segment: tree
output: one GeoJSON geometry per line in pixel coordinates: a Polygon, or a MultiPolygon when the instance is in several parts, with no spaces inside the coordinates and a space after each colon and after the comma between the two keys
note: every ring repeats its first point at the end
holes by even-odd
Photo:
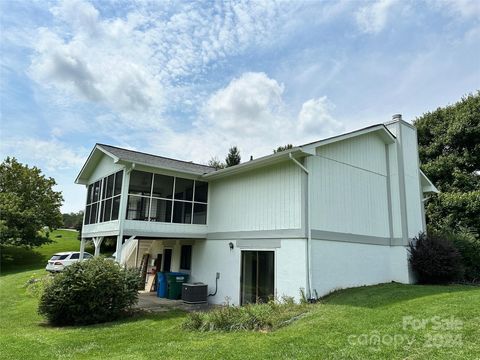
{"type": "Polygon", "coordinates": [[[62,214],[63,224],[65,228],[73,229],[77,229],[79,227],[77,226],[82,226],[84,211],[80,211],[76,213],[73,212],[67,213],[62,214]]]}
{"type": "Polygon", "coordinates": [[[450,228],[454,230],[469,229],[478,237],[480,233],[480,110],[480,92],[474,95],[470,94],[455,104],[425,114],[413,121],[418,131],[419,153],[422,169],[440,191],[440,194],[432,196],[426,203],[426,213],[429,224],[435,229],[450,228]]]}
{"type": "Polygon", "coordinates": [[[216,157],[212,157],[208,162],[207,165],[212,167],[216,169],[217,170],[222,169],[226,167],[226,164],[222,162],[216,157]]]}
{"type": "Polygon", "coordinates": [[[226,166],[227,167],[229,167],[240,164],[241,158],[240,153],[237,147],[238,146],[233,146],[230,148],[225,160],[226,166]]]}
{"type": "Polygon", "coordinates": [[[47,232],[41,232],[46,227],[53,229],[62,226],[62,216],[60,212],[60,207],[63,201],[62,193],[52,190],[56,183],[53,178],[46,178],[37,167],[29,167],[20,163],[14,158],[7,157],[0,166],[0,244],[20,245],[25,246],[37,246],[49,241],[47,232]]]}
{"type": "Polygon", "coordinates": [[[274,149],[273,152],[274,153],[280,152],[290,149],[294,148],[292,144],[285,144],[287,145],[277,147],[277,149],[274,149]]]}

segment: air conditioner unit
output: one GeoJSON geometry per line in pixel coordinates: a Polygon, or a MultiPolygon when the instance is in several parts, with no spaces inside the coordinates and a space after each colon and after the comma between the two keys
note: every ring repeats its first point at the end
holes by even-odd
{"type": "Polygon", "coordinates": [[[203,283],[184,283],[182,286],[182,299],[185,303],[192,304],[198,304],[207,302],[208,292],[208,285],[203,283]]]}

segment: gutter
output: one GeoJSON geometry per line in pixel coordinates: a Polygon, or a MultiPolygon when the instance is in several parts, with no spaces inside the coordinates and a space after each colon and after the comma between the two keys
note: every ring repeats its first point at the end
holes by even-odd
{"type": "Polygon", "coordinates": [[[306,212],[307,211],[306,217],[307,219],[306,229],[307,233],[306,260],[306,271],[307,275],[306,280],[307,280],[306,289],[306,293],[308,300],[312,299],[312,292],[311,285],[312,281],[311,270],[311,243],[312,239],[311,234],[311,208],[309,194],[310,185],[310,181],[309,170],[296,159],[292,155],[292,153],[289,153],[289,158],[299,167],[304,171],[307,177],[307,183],[305,193],[305,198],[307,202],[306,212]]]}

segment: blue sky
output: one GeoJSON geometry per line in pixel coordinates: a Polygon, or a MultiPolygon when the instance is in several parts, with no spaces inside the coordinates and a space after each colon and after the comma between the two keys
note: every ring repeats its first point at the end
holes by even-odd
{"type": "Polygon", "coordinates": [[[480,89],[480,2],[464,0],[422,1],[383,0],[379,1],[236,2],[120,1],[10,1],[1,1],[0,156],[16,156],[22,162],[40,167],[46,175],[54,177],[66,200],[62,211],[77,211],[83,208],[85,188],[72,183],[95,142],[104,143],[204,163],[214,156],[223,158],[231,145],[238,145],[245,160],[271,153],[273,148],[287,143],[300,144],[364,126],[389,120],[392,114],[401,113],[409,121],[426,112],[457,101],[464,95],[480,89]]]}

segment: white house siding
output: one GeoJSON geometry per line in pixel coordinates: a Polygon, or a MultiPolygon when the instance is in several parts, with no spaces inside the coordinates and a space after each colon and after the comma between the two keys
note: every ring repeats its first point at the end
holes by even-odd
{"type": "Polygon", "coordinates": [[[405,283],[409,282],[408,266],[406,252],[406,248],[402,246],[385,246],[365,244],[359,244],[321,240],[312,240],[312,285],[312,289],[322,296],[338,289],[367,285],[371,285],[393,281],[405,283]]]}
{"type": "Polygon", "coordinates": [[[411,272],[408,259],[409,255],[408,248],[405,246],[391,246],[390,249],[390,281],[393,281],[401,283],[412,283],[414,280],[413,275],[411,272]]]}
{"type": "Polygon", "coordinates": [[[82,237],[86,238],[100,236],[111,236],[118,235],[119,227],[119,223],[118,219],[113,221],[96,223],[95,224],[83,225],[82,233],[82,237]]]}
{"type": "Polygon", "coordinates": [[[113,159],[107,155],[103,155],[99,162],[92,173],[89,179],[88,184],[92,183],[104,177],[124,169],[124,166],[119,164],[114,163],[113,159]]]}
{"type": "Polygon", "coordinates": [[[291,161],[239,175],[210,182],[209,191],[208,228],[210,233],[214,232],[268,230],[290,229],[301,228],[302,218],[302,177],[301,170],[291,161]]]}
{"type": "Polygon", "coordinates": [[[232,251],[229,247],[230,240],[196,240],[192,250],[192,261],[191,282],[202,282],[208,284],[209,293],[215,292],[215,284],[216,272],[220,272],[220,278],[218,281],[218,288],[216,296],[208,298],[210,303],[223,304],[228,297],[230,304],[239,305],[240,283],[240,249],[235,247],[232,251]]]}
{"type": "Polygon", "coordinates": [[[423,206],[421,201],[420,178],[418,156],[418,151],[416,130],[415,129],[402,124],[402,146],[404,154],[405,170],[405,186],[407,213],[408,235],[409,239],[415,237],[419,232],[423,230],[422,213],[421,207],[423,206]]]}
{"type": "Polygon", "coordinates": [[[307,167],[310,171],[311,227],[318,230],[384,237],[389,237],[388,203],[387,194],[387,172],[385,144],[375,133],[361,136],[317,148],[317,155],[307,158],[307,167]]]}
{"type": "Polygon", "coordinates": [[[286,296],[294,297],[296,301],[300,301],[300,289],[306,290],[307,273],[305,264],[306,262],[306,239],[281,239],[281,247],[276,249],[275,260],[275,265],[276,269],[275,273],[276,279],[276,296],[279,298],[286,296]]]}
{"type": "MultiPolygon", "coordinates": [[[[395,281],[406,283],[410,282],[410,275],[408,271],[408,254],[405,246],[390,246],[390,240],[397,245],[402,236],[402,228],[400,200],[400,172],[397,159],[396,144],[385,144],[381,138],[374,134],[369,134],[317,148],[316,155],[307,159],[307,166],[310,171],[310,181],[311,217],[312,229],[321,231],[315,234],[311,247],[312,289],[317,291],[318,295],[324,295],[336,289],[395,281]],[[328,232],[341,234],[336,239],[329,237],[328,232]],[[391,215],[391,230],[390,227],[389,210],[391,215]],[[390,200],[387,189],[390,188],[390,200]]],[[[417,221],[421,221],[421,215],[413,214],[417,221]]],[[[418,179],[417,188],[406,190],[418,192],[418,179]]]]}
{"type": "Polygon", "coordinates": [[[376,133],[369,133],[364,135],[358,136],[341,141],[332,143],[324,146],[317,147],[316,154],[323,157],[333,159],[340,162],[358,167],[376,173],[386,175],[386,171],[385,152],[384,153],[385,143],[376,133]]]}
{"type": "Polygon", "coordinates": [[[397,138],[400,144],[400,148],[402,151],[403,167],[405,190],[405,196],[407,220],[408,238],[412,238],[417,235],[421,231],[425,230],[423,224],[424,214],[422,210],[423,205],[421,196],[418,152],[417,133],[415,128],[402,122],[395,122],[387,125],[387,127],[397,138]]]}
{"type": "Polygon", "coordinates": [[[391,211],[392,221],[392,234],[394,238],[400,239],[402,235],[401,211],[399,186],[399,169],[398,167],[396,143],[387,145],[388,151],[390,182],[391,211]]]}
{"type": "Polygon", "coordinates": [[[133,220],[132,220],[124,220],[124,235],[151,236],[171,236],[176,233],[180,237],[186,237],[205,238],[207,231],[207,225],[185,224],[154,222],[133,220]]]}
{"type": "Polygon", "coordinates": [[[240,247],[241,240],[195,240],[192,251],[192,262],[191,281],[208,283],[209,293],[213,293],[215,289],[215,275],[219,272],[218,288],[216,296],[208,298],[210,303],[221,304],[227,301],[231,304],[240,305],[241,250],[267,250],[275,252],[275,295],[279,298],[283,296],[293,296],[297,302],[300,297],[300,289],[306,287],[305,250],[306,239],[249,239],[250,242],[259,244],[252,247],[240,247]],[[269,247],[269,242],[275,242],[277,247],[269,247]],[[229,242],[234,243],[234,248],[230,251],[229,242]]]}

